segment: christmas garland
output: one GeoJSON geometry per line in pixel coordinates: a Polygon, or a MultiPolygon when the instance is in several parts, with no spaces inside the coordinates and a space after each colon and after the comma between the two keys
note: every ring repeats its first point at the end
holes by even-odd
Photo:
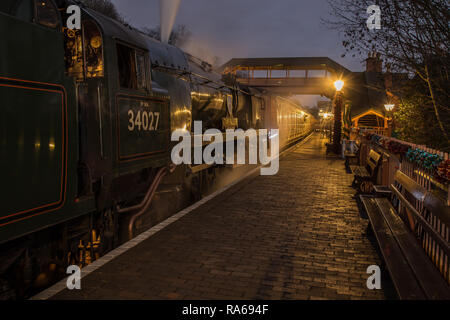
{"type": "Polygon", "coordinates": [[[410,148],[408,152],[407,151],[406,157],[409,162],[414,163],[423,169],[436,171],[436,170],[440,164],[443,160],[441,156],[424,151],[418,148],[414,149],[410,148]]]}
{"type": "Polygon", "coordinates": [[[446,184],[450,183],[450,160],[445,160],[439,155],[427,152],[418,148],[411,148],[409,145],[383,137],[373,133],[366,133],[365,138],[369,141],[385,149],[394,154],[398,155],[400,159],[404,158],[408,161],[415,164],[419,167],[433,173],[433,177],[440,182],[446,184]]]}
{"type": "Polygon", "coordinates": [[[406,154],[410,148],[410,146],[396,141],[394,141],[388,138],[382,137],[376,134],[370,133],[366,133],[366,139],[376,144],[385,149],[390,151],[393,154],[399,155],[400,158],[403,158],[406,154]]]}

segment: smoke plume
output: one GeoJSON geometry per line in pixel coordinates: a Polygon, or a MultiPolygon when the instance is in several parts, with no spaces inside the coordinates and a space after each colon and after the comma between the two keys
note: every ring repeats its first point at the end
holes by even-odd
{"type": "Polygon", "coordinates": [[[181,0],[160,0],[160,4],[161,26],[161,42],[168,43],[179,7],[181,0]]]}

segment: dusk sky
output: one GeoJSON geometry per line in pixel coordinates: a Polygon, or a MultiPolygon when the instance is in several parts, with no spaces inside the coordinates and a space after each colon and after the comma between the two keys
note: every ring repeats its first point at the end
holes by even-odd
{"type": "MultiPolygon", "coordinates": [[[[185,50],[200,57],[211,61],[214,56],[218,56],[222,64],[232,58],[245,57],[289,57],[326,56],[332,59],[353,71],[362,71],[363,67],[361,62],[362,58],[340,58],[344,51],[339,34],[323,25],[320,18],[327,18],[330,9],[327,0],[182,0],[176,20],[174,25],[185,24],[191,34],[190,40],[185,50]]],[[[137,27],[154,27],[159,25],[160,19],[159,0],[112,0],[121,14],[133,25],[137,27]]]]}

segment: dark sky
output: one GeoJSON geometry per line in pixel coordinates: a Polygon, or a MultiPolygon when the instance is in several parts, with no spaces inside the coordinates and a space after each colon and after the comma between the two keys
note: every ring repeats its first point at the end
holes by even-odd
{"type": "MultiPolygon", "coordinates": [[[[175,24],[185,24],[193,35],[187,49],[198,55],[209,56],[220,56],[222,64],[234,57],[306,56],[327,56],[355,72],[363,69],[359,58],[340,58],[343,51],[339,34],[329,29],[321,23],[321,17],[328,17],[329,7],[326,0],[182,0],[175,24]]],[[[159,25],[159,0],[112,0],[116,5],[119,11],[134,25],[138,27],[153,27],[159,25]]]]}
{"type": "MultiPolygon", "coordinates": [[[[182,0],[178,13],[175,24],[185,24],[192,34],[190,40],[184,49],[190,53],[211,62],[215,56],[220,57],[220,62],[224,63],[234,57],[289,57],[326,56],[332,59],[353,71],[362,71],[361,58],[341,58],[341,54],[344,52],[339,34],[323,25],[320,18],[327,18],[329,11],[327,0],[182,0]]],[[[154,27],[159,25],[160,17],[159,0],[112,0],[121,14],[133,25],[137,27],[154,27]]],[[[301,101],[303,105],[314,105],[318,96],[302,96],[301,101]]]]}

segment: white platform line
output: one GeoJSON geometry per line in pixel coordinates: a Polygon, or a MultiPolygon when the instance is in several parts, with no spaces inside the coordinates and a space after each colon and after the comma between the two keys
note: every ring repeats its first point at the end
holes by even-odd
{"type": "MultiPolygon", "coordinates": [[[[135,246],[151,237],[153,235],[160,231],[187,214],[201,206],[232,187],[236,185],[255,173],[258,170],[260,170],[261,166],[259,166],[230,184],[218,190],[207,196],[190,206],[182,210],[163,221],[113,250],[109,252],[92,263],[81,269],[81,279],[103,266],[112,260],[135,246]]],[[[52,297],[67,288],[67,281],[68,277],[66,277],[49,288],[30,298],[30,300],[46,300],[52,297]]],[[[295,148],[304,144],[313,134],[312,133],[302,141],[279,154],[279,157],[295,148]]]]}

